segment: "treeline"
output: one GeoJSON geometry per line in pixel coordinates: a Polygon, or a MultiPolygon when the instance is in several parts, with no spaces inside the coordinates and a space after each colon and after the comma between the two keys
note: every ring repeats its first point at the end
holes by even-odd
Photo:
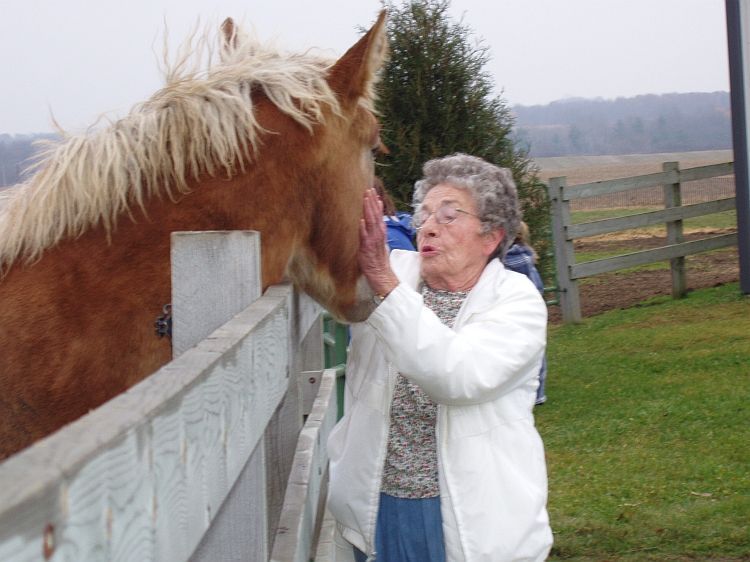
{"type": "Polygon", "coordinates": [[[55,138],[55,134],[38,134],[18,135],[0,134],[0,186],[7,186],[14,185],[24,180],[24,171],[32,162],[32,157],[39,149],[32,144],[38,140],[51,139],[55,138]]]}
{"type": "MultiPolygon", "coordinates": [[[[546,105],[526,106],[519,105],[512,108],[515,119],[513,134],[517,146],[528,146],[531,157],[674,152],[727,149],[732,148],[730,99],[727,92],[646,95],[612,100],[596,99],[571,99],[556,101],[546,105]]],[[[23,180],[23,173],[36,149],[33,145],[34,140],[53,138],[53,134],[15,135],[0,134],[0,186],[15,185],[23,180]]]]}
{"type": "Polygon", "coordinates": [[[557,101],[544,105],[513,107],[515,122],[514,134],[518,142],[529,147],[531,157],[673,152],[725,149],[732,148],[730,99],[728,92],[643,95],[630,98],[618,98],[613,100],[577,98],[557,101]]]}

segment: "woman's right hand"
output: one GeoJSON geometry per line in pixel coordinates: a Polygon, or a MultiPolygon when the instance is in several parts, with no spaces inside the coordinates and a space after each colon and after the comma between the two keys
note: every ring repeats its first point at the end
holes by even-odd
{"type": "Polygon", "coordinates": [[[358,257],[359,266],[374,293],[382,297],[386,296],[400,283],[391,269],[386,241],[386,228],[383,218],[383,204],[373,188],[365,191],[363,202],[363,216],[360,222],[360,241],[358,257]]]}

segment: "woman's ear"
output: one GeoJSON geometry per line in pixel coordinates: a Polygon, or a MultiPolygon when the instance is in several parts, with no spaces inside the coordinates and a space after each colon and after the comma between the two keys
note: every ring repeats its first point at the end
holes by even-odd
{"type": "Polygon", "coordinates": [[[488,232],[483,235],[483,253],[488,257],[494,254],[498,247],[503,241],[505,237],[505,232],[503,228],[498,228],[489,232],[488,232]]]}

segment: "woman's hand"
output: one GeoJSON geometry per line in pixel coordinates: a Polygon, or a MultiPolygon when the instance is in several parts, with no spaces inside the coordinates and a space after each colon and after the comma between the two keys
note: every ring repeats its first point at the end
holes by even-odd
{"type": "Polygon", "coordinates": [[[383,204],[373,188],[365,191],[363,203],[363,217],[360,222],[360,244],[358,256],[358,263],[373,292],[382,297],[387,295],[400,283],[391,269],[386,242],[386,228],[383,218],[383,204]]]}

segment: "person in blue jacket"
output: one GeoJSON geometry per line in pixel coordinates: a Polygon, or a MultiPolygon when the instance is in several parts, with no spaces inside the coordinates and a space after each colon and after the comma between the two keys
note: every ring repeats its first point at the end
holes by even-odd
{"type": "Polygon", "coordinates": [[[413,242],[416,235],[416,231],[412,225],[412,215],[406,212],[397,211],[391,198],[385,189],[382,180],[376,176],[373,186],[378,195],[383,202],[383,208],[384,220],[386,227],[387,243],[390,249],[416,250],[413,242]]]}
{"type": "MultiPolygon", "coordinates": [[[[534,249],[530,244],[530,235],[528,226],[525,222],[521,221],[519,231],[513,243],[508,250],[503,260],[504,266],[513,271],[526,275],[534,284],[538,291],[542,294],[544,293],[544,285],[540,274],[536,267],[538,257],[534,249]]],[[[537,390],[536,405],[543,404],[547,399],[545,389],[547,366],[546,355],[542,363],[539,374],[539,385],[537,390]]]]}

